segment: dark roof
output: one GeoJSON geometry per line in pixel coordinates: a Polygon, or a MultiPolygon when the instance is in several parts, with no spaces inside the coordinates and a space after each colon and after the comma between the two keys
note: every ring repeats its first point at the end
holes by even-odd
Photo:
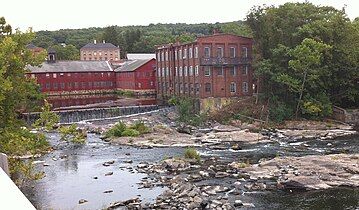
{"type": "Polygon", "coordinates": [[[120,49],[111,43],[95,43],[97,44],[91,43],[89,43],[87,44],[80,49],[120,49]]]}
{"type": "Polygon", "coordinates": [[[135,71],[135,70],[149,62],[150,61],[155,59],[141,59],[143,60],[137,59],[139,60],[130,60],[123,63],[119,68],[115,69],[116,72],[124,72],[135,71]]]}
{"type": "Polygon", "coordinates": [[[39,67],[28,66],[28,68],[31,72],[32,73],[41,73],[72,72],[96,72],[113,71],[108,61],[58,61],[54,63],[49,63],[45,62],[39,67]]]}

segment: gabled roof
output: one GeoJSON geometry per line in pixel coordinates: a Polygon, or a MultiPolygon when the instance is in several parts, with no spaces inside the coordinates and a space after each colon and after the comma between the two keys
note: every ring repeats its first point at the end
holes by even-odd
{"type": "Polygon", "coordinates": [[[116,72],[124,72],[135,71],[135,70],[149,62],[150,61],[155,59],[138,59],[136,60],[130,60],[123,63],[119,68],[115,69],[116,72]]]}
{"type": "Polygon", "coordinates": [[[49,63],[45,62],[39,67],[30,66],[26,67],[32,72],[30,73],[42,73],[73,72],[102,72],[113,71],[108,61],[57,61],[54,63],[49,63]]]}
{"type": "Polygon", "coordinates": [[[120,49],[111,43],[89,43],[87,44],[81,48],[81,50],[84,49],[120,49]]]}

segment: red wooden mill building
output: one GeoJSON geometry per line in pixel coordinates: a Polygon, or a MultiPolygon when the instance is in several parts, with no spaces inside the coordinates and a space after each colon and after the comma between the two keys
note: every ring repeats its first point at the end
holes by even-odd
{"type": "Polygon", "coordinates": [[[112,92],[115,90],[121,90],[132,91],[141,94],[155,94],[155,59],[137,60],[133,60],[122,63],[120,67],[111,65],[110,61],[60,61],[56,60],[56,52],[50,49],[48,53],[47,61],[38,67],[28,66],[29,73],[26,75],[37,80],[42,92],[48,93],[50,95],[74,94],[97,93],[112,92]]]}
{"type": "Polygon", "coordinates": [[[195,42],[187,43],[177,43],[160,46],[156,51],[157,63],[157,98],[167,98],[171,96],[186,96],[196,98],[225,98],[247,96],[252,95],[253,89],[253,83],[252,79],[253,73],[251,64],[252,58],[252,48],[253,40],[250,38],[228,34],[213,34],[213,35],[198,37],[195,42]]]}

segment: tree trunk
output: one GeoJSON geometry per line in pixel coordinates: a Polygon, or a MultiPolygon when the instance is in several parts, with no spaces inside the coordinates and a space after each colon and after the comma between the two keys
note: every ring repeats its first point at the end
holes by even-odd
{"type": "Polygon", "coordinates": [[[307,75],[307,71],[305,71],[303,81],[300,92],[300,94],[296,109],[295,117],[296,119],[298,118],[298,114],[300,105],[302,99],[304,88],[304,87],[306,80],[307,75]]]}

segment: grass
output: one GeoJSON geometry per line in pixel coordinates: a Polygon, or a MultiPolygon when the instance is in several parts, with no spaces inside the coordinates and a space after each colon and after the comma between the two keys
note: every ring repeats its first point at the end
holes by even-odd
{"type": "Polygon", "coordinates": [[[77,125],[73,124],[69,126],[64,126],[59,128],[59,131],[61,135],[61,140],[69,141],[76,144],[84,144],[86,141],[86,134],[82,131],[77,129],[77,125]]]}
{"type": "Polygon", "coordinates": [[[189,147],[191,148],[186,148],[186,150],[184,152],[184,157],[190,159],[194,159],[198,161],[199,163],[200,159],[200,155],[196,149],[194,148],[193,148],[189,147]]]}

